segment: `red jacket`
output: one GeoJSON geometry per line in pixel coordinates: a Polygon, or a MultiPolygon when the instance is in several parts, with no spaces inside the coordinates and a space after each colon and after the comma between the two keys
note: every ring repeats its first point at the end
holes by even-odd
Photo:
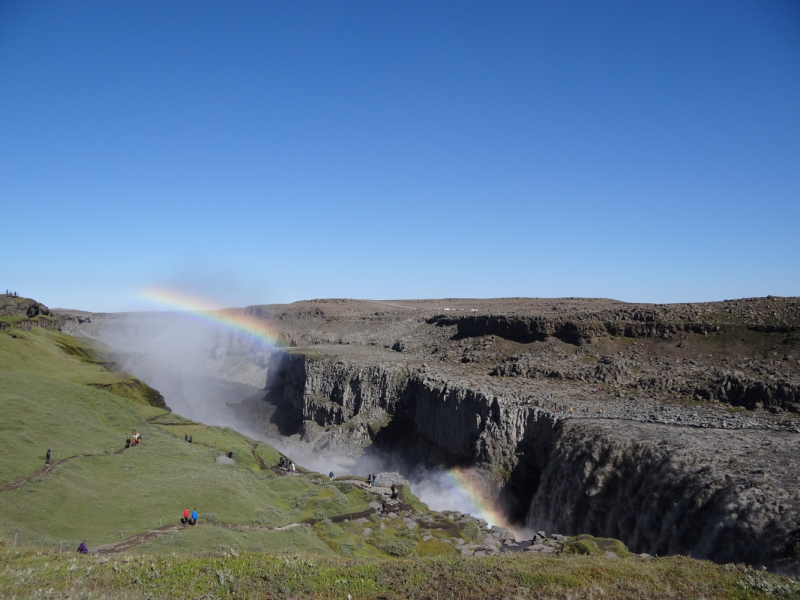
{"type": "Polygon", "coordinates": [[[187,508],[184,512],[184,518],[188,519],[189,517],[189,511],[187,508]]]}

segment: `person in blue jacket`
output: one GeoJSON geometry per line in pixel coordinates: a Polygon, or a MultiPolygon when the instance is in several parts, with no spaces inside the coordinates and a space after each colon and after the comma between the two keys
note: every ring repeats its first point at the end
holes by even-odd
{"type": "Polygon", "coordinates": [[[195,509],[194,509],[191,515],[191,524],[194,525],[196,524],[198,516],[197,510],[195,509]]]}

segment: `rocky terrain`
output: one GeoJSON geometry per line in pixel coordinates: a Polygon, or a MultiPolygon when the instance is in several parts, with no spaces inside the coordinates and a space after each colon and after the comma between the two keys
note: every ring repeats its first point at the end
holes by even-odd
{"type": "MultiPolygon", "coordinates": [[[[719,561],[741,561],[797,573],[800,550],[800,470],[794,458],[800,449],[800,298],[766,298],[674,305],[631,304],[605,299],[530,299],[403,301],[318,300],[285,305],[252,306],[238,311],[267,321],[283,338],[286,349],[273,351],[246,337],[222,330],[204,341],[209,370],[222,377],[250,384],[263,381],[263,393],[235,404],[250,423],[308,453],[359,456],[400,454],[411,463],[468,467],[482,479],[486,491],[516,524],[568,535],[586,533],[623,540],[632,551],[653,554],[682,553],[719,561]]],[[[63,331],[110,340],[109,332],[151,327],[162,315],[78,315],[61,312],[63,331]]]]}

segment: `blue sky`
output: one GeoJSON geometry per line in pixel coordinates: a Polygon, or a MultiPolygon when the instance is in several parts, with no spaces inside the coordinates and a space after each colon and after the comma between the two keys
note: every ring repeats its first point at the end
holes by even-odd
{"type": "Polygon", "coordinates": [[[800,5],[792,1],[622,2],[244,2],[38,2],[0,1],[0,200],[3,222],[0,285],[54,306],[117,311],[142,306],[136,292],[149,285],[167,285],[205,295],[231,306],[326,297],[385,298],[590,296],[656,302],[695,301],[765,295],[800,295],[800,5]]]}

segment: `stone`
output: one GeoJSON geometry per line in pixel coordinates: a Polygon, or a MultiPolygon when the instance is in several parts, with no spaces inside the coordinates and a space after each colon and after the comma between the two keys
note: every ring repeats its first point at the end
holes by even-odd
{"type": "Polygon", "coordinates": [[[234,465],[236,464],[234,460],[223,454],[216,458],[216,464],[223,465],[234,465]]]}
{"type": "Polygon", "coordinates": [[[412,531],[418,528],[418,524],[416,522],[412,521],[406,524],[406,525],[408,529],[412,531]]]}
{"type": "Polygon", "coordinates": [[[362,518],[364,517],[358,519],[354,522],[360,525],[362,525],[367,523],[370,521],[366,518],[362,518]]]}
{"type": "Polygon", "coordinates": [[[362,531],[363,535],[368,536],[372,534],[373,532],[372,528],[366,527],[362,529],[362,531]]]}
{"type": "Polygon", "coordinates": [[[607,559],[616,560],[620,560],[620,557],[615,553],[611,551],[604,551],[603,556],[607,559]]]}

